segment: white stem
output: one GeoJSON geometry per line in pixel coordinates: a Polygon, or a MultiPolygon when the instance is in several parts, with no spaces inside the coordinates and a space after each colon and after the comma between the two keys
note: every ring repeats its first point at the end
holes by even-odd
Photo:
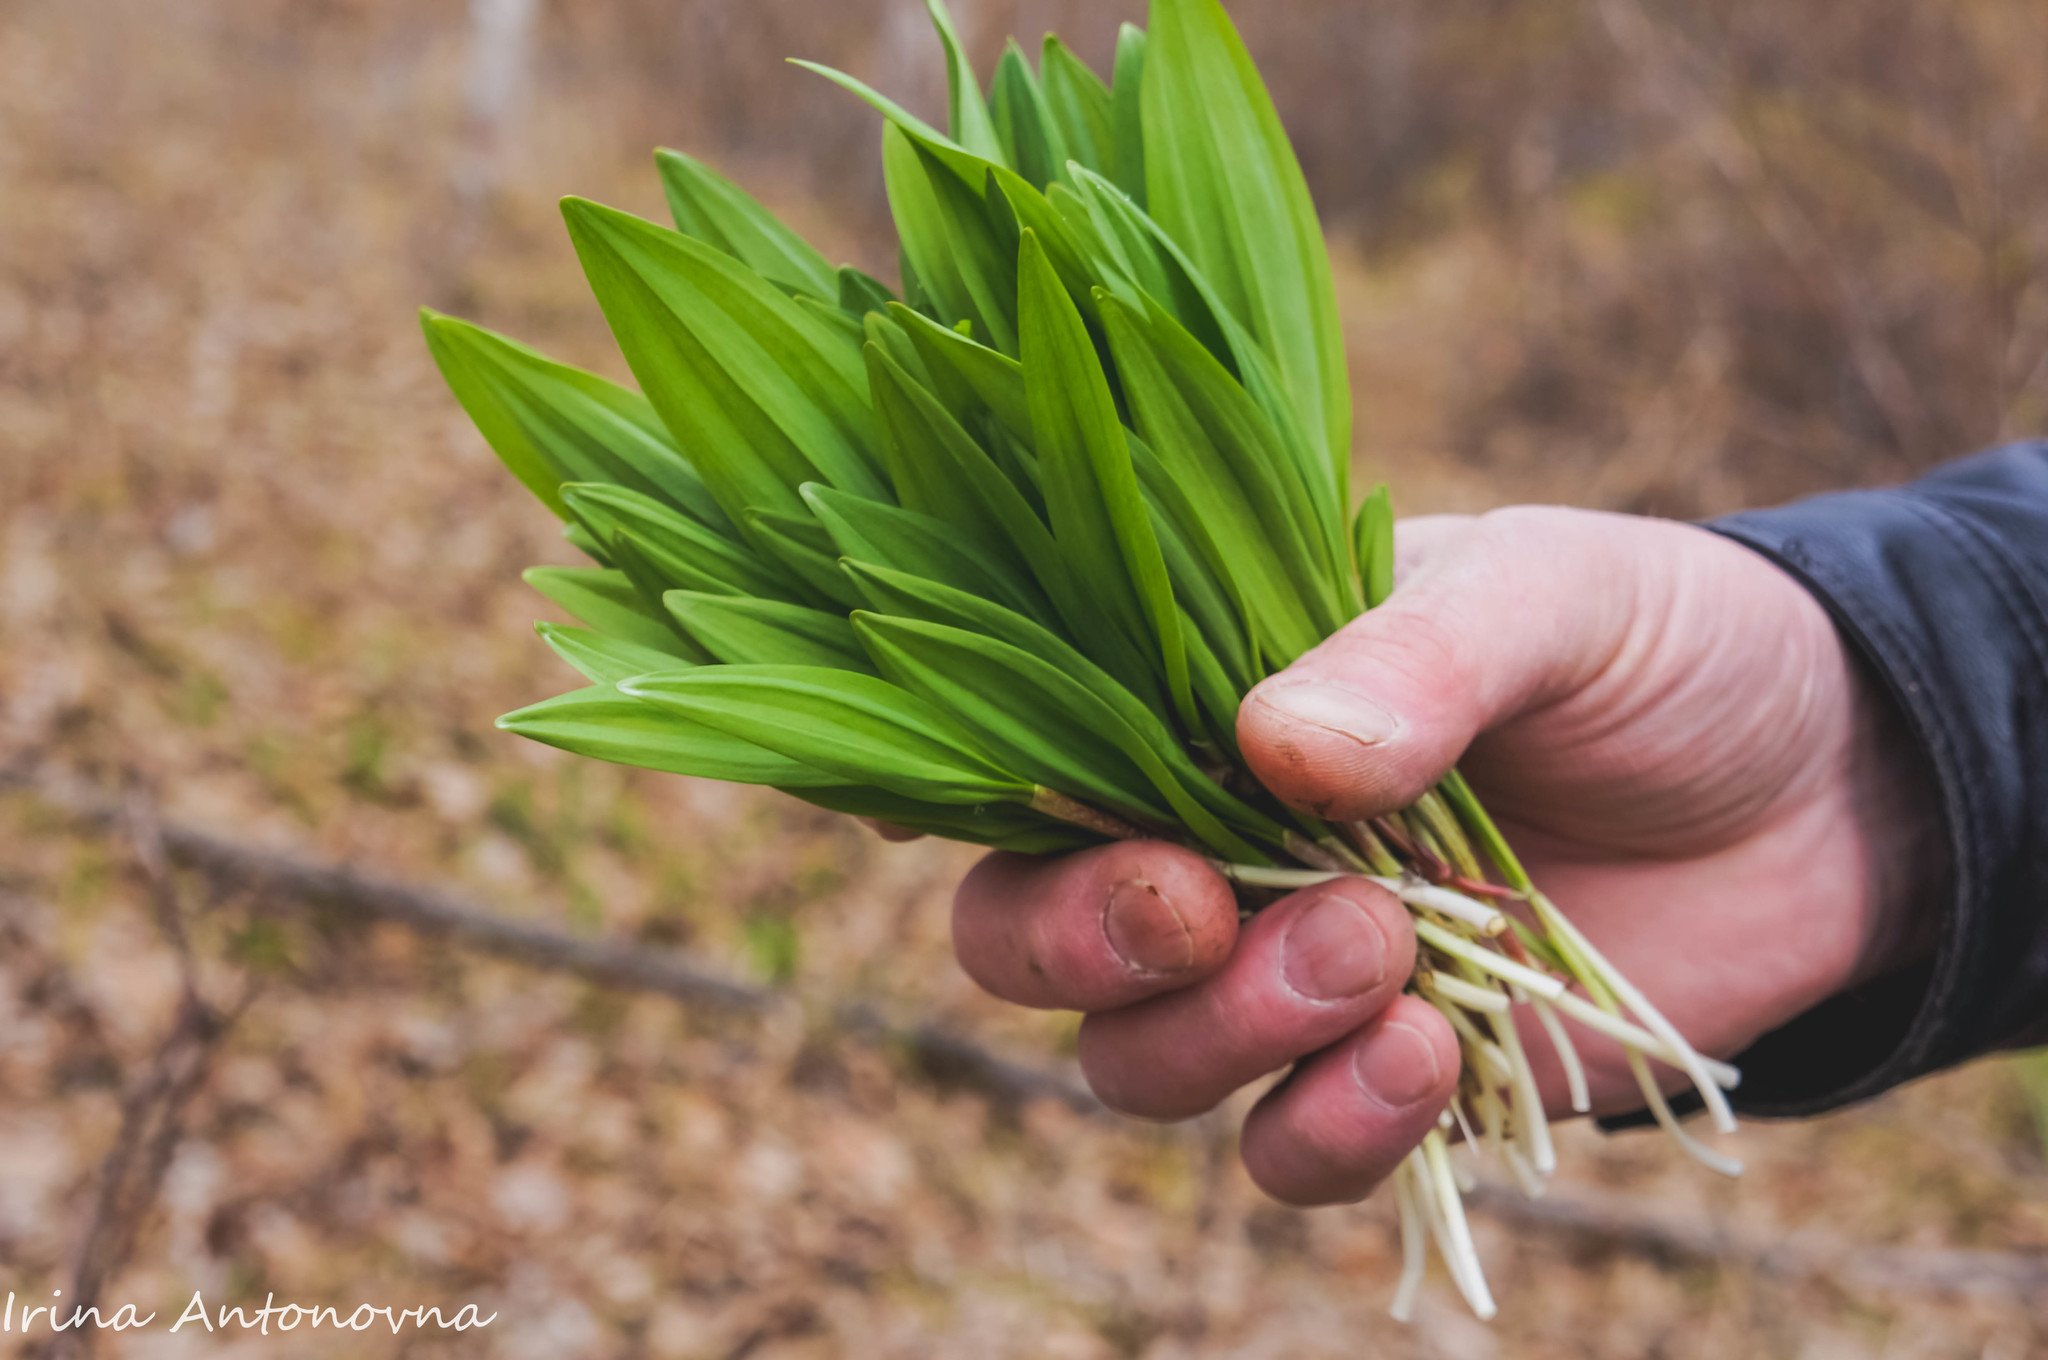
{"type": "Polygon", "coordinates": [[[1565,1075],[1571,1107],[1575,1113],[1584,1114],[1590,1112],[1591,1104],[1588,1084],[1584,1066],[1575,1044],[1559,1018],[1552,1004],[1539,998],[1529,998],[1529,1002],[1557,1055],[1565,1075]]]}
{"type": "Polygon", "coordinates": [[[1464,1012],[1432,997],[1425,997],[1460,1036],[1468,1061],[1477,1063],[1486,1079],[1495,1083],[1509,1083],[1512,1079],[1512,1071],[1506,1055],[1495,1042],[1487,1037],[1464,1012]]]}
{"type": "Polygon", "coordinates": [[[1509,996],[1499,990],[1474,984],[1449,973],[1438,971],[1418,973],[1418,987],[1426,992],[1431,992],[1464,1009],[1491,1014],[1506,1014],[1510,1008],[1509,996]]]}
{"type": "MultiPolygon", "coordinates": [[[[1566,992],[1549,999],[1559,1011],[1582,1024],[1615,1040],[1624,1046],[1683,1069],[1676,1053],[1660,1038],[1623,1017],[1602,1009],[1575,993],[1566,992]]],[[[1740,1073],[1730,1065],[1702,1057],[1699,1062],[1724,1089],[1732,1089],[1739,1083],[1740,1073]]]]}
{"type": "Polygon", "coordinates": [[[1497,935],[1509,927],[1509,920],[1500,910],[1466,895],[1410,877],[1352,875],[1323,870],[1243,865],[1219,861],[1211,862],[1226,879],[1249,886],[1285,889],[1312,887],[1344,877],[1361,877],[1392,892],[1406,904],[1421,907],[1466,924],[1487,935],[1497,935]]]}
{"type": "Polygon", "coordinates": [[[1424,1211],[1416,1199],[1414,1159],[1413,1154],[1402,1162],[1393,1179],[1398,1211],[1403,1263],[1402,1270],[1390,1308],[1391,1315],[1398,1321],[1405,1323],[1412,1320],[1426,1272],[1426,1249],[1424,1211]]]}
{"type": "Polygon", "coordinates": [[[1533,1070],[1529,1062],[1515,1021],[1510,1016],[1496,1016],[1491,1019],[1491,1028],[1511,1067],[1514,1096],[1515,1131],[1526,1146],[1528,1162],[1540,1176],[1548,1176],[1557,1169],[1554,1144],[1533,1070]]]}
{"type": "Polygon", "coordinates": [[[1703,1165],[1723,1175],[1738,1178],[1744,1168],[1739,1160],[1716,1151],[1691,1135],[1675,1116],[1647,1064],[1640,1054],[1631,1051],[1627,1056],[1629,1064],[1655,1120],[1680,1146],[1685,1152],[1703,1165]]]}
{"type": "Polygon", "coordinates": [[[1349,875],[1332,871],[1243,865],[1214,860],[1210,861],[1226,879],[1249,886],[1283,889],[1294,889],[1320,885],[1349,875]]]}
{"type": "Polygon", "coordinates": [[[1626,977],[1622,976],[1554,905],[1539,892],[1531,900],[1540,920],[1553,935],[1562,935],[1579,954],[1599,972],[1601,980],[1656,1035],[1669,1046],[1679,1067],[1691,1078],[1718,1130],[1731,1133],[1736,1127],[1735,1116],[1721,1088],[1695,1049],[1626,977]]]}
{"type": "Polygon", "coordinates": [[[1509,917],[1497,909],[1465,894],[1410,878],[1376,878],[1372,880],[1394,892],[1404,903],[1426,909],[1473,927],[1488,936],[1496,936],[1510,927],[1509,917]]]}
{"type": "Polygon", "coordinates": [[[1454,1276],[1474,1313],[1482,1320],[1491,1319],[1498,1311],[1486,1284],[1452,1169],[1446,1142],[1441,1133],[1433,1131],[1424,1138],[1422,1150],[1429,1168],[1450,1249],[1447,1253],[1454,1276]]]}
{"type": "Polygon", "coordinates": [[[1419,940],[1505,980],[1522,986],[1532,994],[1553,1000],[1565,994],[1565,985],[1560,981],[1492,950],[1477,945],[1430,921],[1418,918],[1414,923],[1419,940]]]}

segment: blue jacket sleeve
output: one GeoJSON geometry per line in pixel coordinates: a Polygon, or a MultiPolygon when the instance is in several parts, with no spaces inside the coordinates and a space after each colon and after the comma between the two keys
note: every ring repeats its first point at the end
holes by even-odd
{"type": "Polygon", "coordinates": [[[1924,904],[1939,917],[1938,944],[1926,964],[1837,997],[1761,1040],[1740,1059],[1745,1075],[1740,1104],[1756,1115],[1794,1115],[1821,1112],[1998,1049],[2048,1042],[2048,440],[2013,445],[1954,463],[1902,488],[1840,493],[1722,519],[1709,526],[1775,561],[1813,592],[1895,701],[1931,770],[1950,848],[1951,870],[1945,899],[1924,904]]]}

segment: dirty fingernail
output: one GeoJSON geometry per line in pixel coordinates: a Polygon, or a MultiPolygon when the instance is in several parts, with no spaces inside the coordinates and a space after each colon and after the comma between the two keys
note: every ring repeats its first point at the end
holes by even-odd
{"type": "Polygon", "coordinates": [[[1195,961],[1193,936],[1175,908],[1155,886],[1141,879],[1118,883],[1112,890],[1104,913],[1104,930],[1112,950],[1132,971],[1146,973],[1173,973],[1187,968],[1195,961]]]}

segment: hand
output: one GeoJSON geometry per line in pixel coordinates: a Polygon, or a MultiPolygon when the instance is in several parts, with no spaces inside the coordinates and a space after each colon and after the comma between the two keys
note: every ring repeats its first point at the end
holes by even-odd
{"type": "MultiPolygon", "coordinates": [[[[1414,519],[1399,526],[1400,584],[1391,599],[1252,691],[1239,714],[1239,739],[1250,767],[1283,800],[1332,818],[1361,818],[1406,806],[1458,762],[1544,889],[1702,1052],[1725,1057],[1843,988],[1901,964],[1925,943],[1910,911],[1936,832],[1908,743],[1809,592],[1765,559],[1704,529],[1663,521],[1560,509],[1520,508],[1481,516],[1414,519]]],[[[1152,1120],[1192,1117],[1254,1080],[1293,1066],[1247,1115],[1240,1150],[1251,1176],[1272,1196],[1297,1205],[1358,1199],[1389,1173],[1432,1125],[1455,1088],[1460,1058],[1452,1029],[1426,1002],[1401,994],[1415,955],[1406,909],[1374,885],[1346,879],[1293,894],[1240,925],[1232,891],[1196,853],[1158,843],[1121,843],[1053,860],[991,854],[961,884],[954,913],[955,946],[966,970],[991,993],[1025,1005],[1084,1010],[1079,1059],[1096,1093],[1113,1108],[1152,1120]]],[[[1642,1100],[1617,1047],[1578,1029],[1597,1111],[1638,1108],[1642,1100]]],[[[1528,1045],[1553,1112],[1564,1112],[1563,1084],[1547,1043],[1532,1025],[1528,1045]]]]}

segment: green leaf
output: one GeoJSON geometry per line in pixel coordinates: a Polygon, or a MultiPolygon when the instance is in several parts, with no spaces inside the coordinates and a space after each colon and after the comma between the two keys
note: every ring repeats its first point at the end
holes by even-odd
{"type": "Polygon", "coordinates": [[[992,210],[978,183],[974,187],[941,164],[934,154],[894,122],[885,125],[883,143],[884,181],[898,233],[921,288],[944,322],[972,321],[979,336],[1007,354],[1016,349],[1015,290],[1015,229],[1008,213],[992,210]]]}
{"type": "Polygon", "coordinates": [[[730,782],[791,788],[817,788],[843,784],[845,780],[736,737],[719,728],[697,723],[675,712],[624,696],[610,685],[593,685],[508,713],[496,721],[499,728],[580,755],[631,766],[730,782]]]}
{"type": "Polygon", "coordinates": [[[1387,486],[1383,483],[1376,485],[1361,506],[1353,524],[1354,553],[1366,608],[1376,608],[1391,595],[1394,584],[1394,518],[1387,486]]]}
{"type": "Polygon", "coordinates": [[[1155,514],[1155,526],[1177,595],[1191,623],[1186,631],[1192,657],[1196,640],[1202,641],[1224,667],[1235,690],[1226,710],[1211,711],[1212,725],[1219,722],[1225,732],[1234,731],[1237,700],[1266,673],[1257,664],[1258,646],[1248,622],[1249,610],[1234,571],[1234,557],[1217,546],[1217,528],[1206,519],[1187,490],[1143,440],[1133,436],[1130,442],[1135,467],[1155,514]]]}
{"type": "Polygon", "coordinates": [[[1221,360],[1234,368],[1239,360],[1230,342],[1224,305],[1174,241],[1117,184],[1084,170],[1075,176],[1071,199],[1064,193],[1053,200],[1064,209],[1070,201],[1092,229],[1092,240],[1098,245],[1097,268],[1111,288],[1133,301],[1139,293],[1153,298],[1221,360]]]}
{"type": "Polygon", "coordinates": [[[830,536],[805,507],[804,513],[787,515],[768,511],[749,511],[746,520],[750,533],[774,558],[797,576],[817,600],[848,608],[858,603],[837,567],[838,552],[830,536]]]}
{"type": "Polygon", "coordinates": [[[1209,849],[1228,858],[1265,856],[1228,827],[1162,757],[1167,751],[1219,800],[1229,797],[1193,769],[1169,733],[1157,748],[1123,716],[1127,713],[1158,721],[1133,695],[1119,706],[1067,671],[1020,647],[965,629],[913,619],[855,612],[852,625],[884,673],[957,717],[1009,768],[1038,783],[1143,822],[1184,823],[1209,849]]]}
{"type": "Polygon", "coordinates": [[[1146,156],[1146,209],[1182,245],[1237,318],[1272,358],[1304,426],[1328,460],[1340,505],[1350,457],[1351,408],[1344,351],[1327,248],[1309,191],[1279,118],[1248,54],[1218,0],[1153,0],[1141,103],[1146,156]]]}
{"type": "Polygon", "coordinates": [[[618,537],[630,539],[660,576],[663,589],[679,587],[729,594],[787,598],[793,589],[788,577],[743,545],[709,530],[650,497],[623,487],[575,482],[562,488],[565,505],[594,537],[615,550],[618,537]]]}
{"type": "MultiPolygon", "coordinates": [[[[687,633],[721,662],[805,665],[871,671],[871,665],[845,616],[784,602],[723,596],[678,590],[664,594],[663,603],[687,633]]],[[[639,675],[656,668],[643,667],[639,675]]]]}
{"type": "Polygon", "coordinates": [[[1114,57],[1111,88],[1114,155],[1110,171],[1114,179],[1141,207],[1147,203],[1147,167],[1142,95],[1148,43],[1146,31],[1127,22],[1120,27],[1114,57]]]}
{"type": "Polygon", "coordinates": [[[989,551],[989,546],[962,535],[946,522],[918,512],[850,496],[812,484],[803,490],[820,524],[829,532],[839,555],[880,563],[922,576],[950,582],[959,587],[1041,618],[1050,613],[1041,595],[1009,562],[989,551]]]}
{"type": "Polygon", "coordinates": [[[564,539],[599,565],[607,567],[615,565],[611,560],[609,547],[594,536],[581,524],[572,520],[560,526],[564,539]]]}
{"type": "MultiPolygon", "coordinates": [[[[791,59],[791,64],[819,75],[849,91],[885,116],[890,123],[903,130],[931,152],[978,194],[987,177],[989,159],[969,150],[860,80],[836,69],[800,59],[791,59]]],[[[906,271],[905,298],[915,304],[920,300],[906,271]]]]}
{"type": "Polygon", "coordinates": [[[926,621],[857,611],[850,617],[857,634],[884,675],[959,720],[996,759],[1019,776],[1129,819],[1155,826],[1172,826],[1172,810],[1141,772],[1103,735],[1110,711],[1068,675],[1010,645],[978,633],[926,621]]]}
{"type": "Polygon", "coordinates": [[[829,301],[836,299],[840,283],[832,267],[818,251],[734,183],[693,157],[666,148],[656,151],[656,161],[670,209],[679,230],[742,261],[779,286],[829,301]]]}
{"type": "Polygon", "coordinates": [[[1055,119],[1022,50],[1012,38],[998,63],[992,87],[990,110],[1005,159],[1026,182],[1041,190],[1054,179],[1064,176],[1069,153],[1064,133],[1055,119]]]}
{"type": "Polygon", "coordinates": [[[852,266],[842,266],[837,274],[837,299],[841,309],[861,318],[871,313],[885,312],[895,300],[894,296],[882,282],[852,266]]]}
{"type": "Polygon", "coordinates": [[[890,307],[890,317],[901,326],[933,374],[950,373],[966,384],[997,420],[1019,435],[1029,436],[1031,427],[1022,369],[1016,359],[980,343],[899,303],[890,307]]]}
{"type": "Polygon", "coordinates": [[[1142,311],[1111,295],[1101,304],[1110,343],[1138,431],[1191,504],[1208,537],[1207,555],[1219,576],[1235,582],[1248,616],[1284,664],[1341,625],[1349,616],[1337,591],[1342,569],[1329,555],[1319,502],[1298,482],[1264,413],[1203,346],[1147,298],[1142,311]]]}
{"type": "Polygon", "coordinates": [[[573,617],[601,633],[695,662],[710,661],[710,656],[678,636],[644,599],[622,571],[611,569],[548,567],[532,567],[523,574],[523,581],[573,617]]]}
{"type": "MultiPolygon", "coordinates": [[[[1219,787],[1193,763],[1183,745],[1156,710],[1064,639],[1035,621],[941,581],[925,579],[871,563],[848,560],[844,567],[868,601],[872,614],[941,625],[996,640],[1038,659],[1089,692],[1092,701],[1114,713],[1117,722],[1098,731],[1096,745],[1108,740],[1126,753],[1163,797],[1177,808],[1183,795],[1191,795],[1204,808],[1245,833],[1277,844],[1284,832],[1276,823],[1219,787]]],[[[1234,743],[1224,743],[1223,749],[1234,750],[1234,743]]]]}
{"type": "Polygon", "coordinates": [[[562,208],[584,269],[635,376],[680,446],[689,449],[708,487],[733,521],[743,524],[747,508],[798,510],[794,486],[811,479],[869,494],[883,494],[873,415],[867,404],[858,348],[742,263],[716,249],[618,211],[572,197],[562,208]]]}
{"type": "Polygon", "coordinates": [[[1074,826],[1050,820],[1017,804],[987,804],[968,809],[937,806],[871,788],[852,787],[797,791],[797,797],[829,810],[888,822],[915,832],[1022,853],[1043,854],[1065,853],[1099,843],[1099,838],[1074,826]]]}
{"type": "Polygon", "coordinates": [[[1025,232],[1019,266],[1021,354],[1044,495],[1054,537],[1077,578],[1098,594],[1108,627],[1127,637],[1151,637],[1153,656],[1177,711],[1191,727],[1197,723],[1180,629],[1180,615],[1108,383],[1085,325],[1032,232],[1025,232]]]}
{"type": "Polygon", "coordinates": [[[947,62],[949,95],[949,122],[952,139],[968,151],[989,160],[1001,159],[1002,149],[990,113],[983,100],[980,86],[943,0],[927,0],[928,11],[944,48],[947,62]]]}
{"type": "Polygon", "coordinates": [[[925,802],[961,806],[998,802],[1029,802],[1033,786],[1002,770],[950,715],[903,689],[875,677],[834,669],[799,666],[712,666],[624,682],[622,692],[856,784],[867,784],[925,802]]]}
{"type": "Polygon", "coordinates": [[[903,507],[935,517],[968,540],[985,546],[991,553],[1019,570],[1031,559],[1019,556],[1013,539],[1020,527],[1035,540],[1042,540],[1034,513],[1008,475],[959,423],[934,394],[879,348],[872,345],[869,350],[872,394],[889,436],[890,476],[903,507]]]}
{"type": "Polygon", "coordinates": [[[656,671],[677,668],[678,658],[663,651],[589,629],[542,622],[535,625],[536,631],[562,659],[592,683],[609,688],[621,680],[656,671]]]}
{"type": "Polygon", "coordinates": [[[553,361],[521,343],[459,319],[422,309],[421,318],[429,350],[459,402],[506,467],[558,515],[567,516],[558,491],[564,481],[612,481],[655,495],[707,525],[731,533],[731,526],[690,464],[679,452],[654,410],[641,395],[589,373],[553,361]]]}
{"type": "Polygon", "coordinates": [[[1047,34],[1041,51],[1040,82],[1051,120],[1058,129],[1070,157],[1089,170],[1111,174],[1114,161],[1115,138],[1112,91],[1055,35],[1047,34]]]}

